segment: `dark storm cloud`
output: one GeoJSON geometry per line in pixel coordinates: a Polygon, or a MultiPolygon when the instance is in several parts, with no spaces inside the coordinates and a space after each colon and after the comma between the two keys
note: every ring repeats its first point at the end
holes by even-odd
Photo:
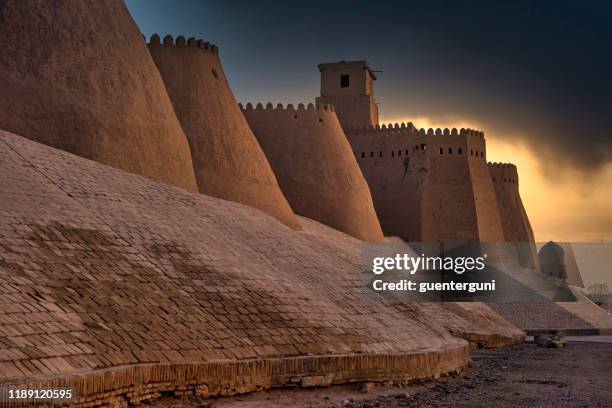
{"type": "Polygon", "coordinates": [[[258,101],[309,101],[318,93],[318,72],[315,64],[345,59],[368,59],[374,69],[381,69],[376,92],[384,115],[390,117],[430,116],[435,117],[455,116],[479,121],[490,136],[522,134],[535,151],[541,153],[548,163],[562,163],[592,169],[612,160],[612,10],[609,2],[456,2],[413,2],[358,1],[252,2],[126,0],[135,18],[144,33],[159,32],[200,36],[213,41],[221,47],[224,63],[239,99],[258,101]]]}

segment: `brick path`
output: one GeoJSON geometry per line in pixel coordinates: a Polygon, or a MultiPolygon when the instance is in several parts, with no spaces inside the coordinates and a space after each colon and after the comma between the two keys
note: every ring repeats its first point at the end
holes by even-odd
{"type": "MultiPolygon", "coordinates": [[[[352,381],[347,367],[363,365],[360,378],[381,376],[380,367],[392,368],[387,377],[435,375],[464,365],[466,343],[453,337],[426,308],[416,307],[404,311],[389,303],[362,295],[357,264],[359,241],[307,220],[305,232],[296,232],[259,211],[243,205],[188,192],[99,164],[0,131],[0,380],[48,379],[58,375],[79,378],[110,368],[201,364],[238,361],[253,361],[306,356],[315,373],[333,376],[308,381],[352,381]],[[330,362],[326,367],[317,356],[346,356],[353,356],[339,365],[330,362]],[[365,355],[389,356],[386,367],[380,359],[369,363],[352,359],[365,355]],[[400,356],[420,352],[420,361],[400,356]]],[[[483,332],[513,338],[517,330],[491,323],[483,332]]],[[[132,391],[133,402],[150,393],[132,391]]],[[[277,373],[262,383],[270,384],[283,375],[277,373]]],[[[181,372],[176,366],[164,375],[171,376],[181,372]]],[[[295,365],[290,365],[295,375],[304,375],[295,365]]]]}

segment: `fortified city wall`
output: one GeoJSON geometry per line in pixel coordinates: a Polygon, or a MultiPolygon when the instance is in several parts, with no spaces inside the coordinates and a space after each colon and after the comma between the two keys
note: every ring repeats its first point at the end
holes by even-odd
{"type": "Polygon", "coordinates": [[[197,190],[188,142],[174,111],[163,83],[137,27],[122,0],[44,1],[2,0],[0,11],[0,128],[17,133],[33,140],[133,173],[193,191],[197,190]]]}
{"type": "Polygon", "coordinates": [[[519,342],[525,336],[483,305],[455,306],[400,305],[360,291],[363,242],[303,217],[304,232],[286,228],[274,218],[248,206],[179,189],[108,167],[0,130],[0,245],[0,289],[4,302],[0,312],[0,385],[38,382],[38,387],[71,387],[77,396],[70,406],[90,406],[135,404],[164,395],[224,396],[282,386],[311,386],[362,381],[400,381],[437,376],[462,368],[468,361],[468,343],[453,336],[449,331],[490,346],[519,342]],[[470,319],[473,310],[480,314],[480,319],[470,319]]]}
{"type": "Polygon", "coordinates": [[[174,42],[172,36],[166,36],[162,44],[159,35],[155,34],[150,38],[149,49],[160,72],[177,115],[189,142],[199,191],[212,196],[246,204],[262,210],[294,228],[299,228],[299,223],[283,194],[265,155],[239,109],[226,77],[219,58],[217,47],[201,40],[179,36],[174,42]]]}
{"type": "Polygon", "coordinates": [[[283,192],[296,213],[318,221],[367,242],[380,242],[384,237],[372,201],[370,191],[353,155],[333,108],[329,105],[320,105],[316,107],[311,103],[306,107],[302,104],[298,105],[296,110],[290,103],[285,109],[280,103],[275,108],[270,102],[265,107],[260,103],[254,107],[249,102],[242,111],[269,160],[281,186],[283,192]]]}
{"type": "Polygon", "coordinates": [[[486,162],[486,149],[483,133],[469,129],[424,129],[418,130],[411,124],[403,124],[349,128],[345,130],[359,164],[370,187],[375,205],[384,232],[388,235],[398,235],[407,241],[466,241],[499,242],[504,240],[496,196],[486,162]]]}
{"type": "Polygon", "coordinates": [[[489,170],[494,186],[501,215],[504,238],[505,242],[512,242],[517,244],[517,249],[519,257],[519,264],[525,267],[537,269],[538,264],[537,251],[535,245],[534,235],[526,212],[521,199],[519,191],[519,180],[517,168],[514,164],[506,163],[488,163],[489,170]]]}

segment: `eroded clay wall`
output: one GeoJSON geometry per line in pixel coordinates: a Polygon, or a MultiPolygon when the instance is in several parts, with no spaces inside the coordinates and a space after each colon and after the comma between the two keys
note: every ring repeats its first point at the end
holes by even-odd
{"type": "Polygon", "coordinates": [[[501,216],[495,191],[486,158],[486,140],[482,132],[475,132],[477,133],[467,136],[467,148],[465,152],[468,163],[473,191],[477,217],[478,229],[480,241],[490,243],[505,242],[501,216]]]}
{"type": "Polygon", "coordinates": [[[488,163],[489,169],[495,190],[502,221],[503,232],[505,241],[516,243],[519,247],[519,260],[521,265],[526,267],[533,268],[537,268],[537,254],[535,246],[533,232],[519,193],[519,181],[517,169],[515,165],[506,163],[488,163]]]}
{"type": "MultiPolygon", "coordinates": [[[[127,366],[131,369],[155,366],[158,373],[170,368],[162,378],[136,374],[137,395],[146,395],[152,387],[188,390],[180,364],[190,364],[190,391],[196,383],[203,396],[215,396],[224,391],[246,392],[277,384],[329,385],[333,378],[335,382],[392,380],[410,376],[429,376],[456,369],[467,362],[467,342],[455,338],[436,322],[436,315],[425,310],[398,310],[392,302],[365,294],[356,284],[361,274],[359,251],[354,256],[341,248],[347,247],[362,251],[362,242],[320,225],[297,233],[252,207],[195,193],[191,193],[139,177],[0,131],[0,283],[5,301],[0,308],[2,326],[0,346],[0,387],[5,381],[48,378],[71,374],[73,379],[97,373],[111,379],[126,379],[113,371],[127,366]],[[416,358],[399,364],[393,356],[410,354],[416,358]],[[243,363],[260,366],[260,370],[243,370],[243,363]],[[363,357],[380,358],[365,365],[358,363],[363,357]],[[460,362],[443,353],[456,349],[460,362]],[[206,370],[205,364],[214,364],[216,369],[206,370]],[[345,362],[328,361],[345,357],[345,362]]],[[[125,393],[130,384],[97,381],[77,394],[80,400],[98,392],[99,403],[106,402],[110,392],[125,393]]],[[[498,331],[513,336],[505,326],[498,331]]],[[[304,220],[306,226],[317,222],[304,220]]]]}
{"type": "Polygon", "coordinates": [[[471,180],[470,167],[466,156],[467,146],[467,140],[464,132],[435,130],[429,129],[427,133],[427,139],[429,151],[429,160],[428,175],[422,199],[423,218],[422,241],[478,241],[479,237],[477,213],[474,198],[474,189],[471,180]]]}
{"type": "Polygon", "coordinates": [[[421,199],[427,172],[427,157],[425,143],[425,137],[421,137],[411,123],[398,125],[397,127],[355,127],[347,129],[347,136],[362,172],[369,185],[375,208],[385,235],[399,236],[408,241],[420,241],[421,235],[421,199]]]}
{"type": "Polygon", "coordinates": [[[356,162],[336,115],[331,106],[298,105],[296,110],[291,104],[285,108],[280,104],[275,107],[269,103],[265,109],[261,103],[254,108],[251,104],[247,104],[243,113],[272,166],[284,193],[296,213],[313,219],[368,242],[380,242],[383,236],[374,208],[368,186],[356,162]]]}
{"type": "Polygon", "coordinates": [[[497,200],[486,162],[484,135],[480,132],[467,129],[441,129],[417,130],[410,123],[387,126],[346,128],[347,135],[359,164],[369,185],[381,224],[386,235],[398,235],[407,241],[470,241],[499,242],[504,240],[497,200]]]}
{"type": "Polygon", "coordinates": [[[163,44],[158,35],[152,35],[149,50],[161,74],[179,119],[189,141],[191,149],[199,192],[217,197],[246,204],[264,211],[294,228],[299,228],[299,223],[283,194],[267,159],[240,111],[231,90],[220,61],[217,46],[192,38],[188,40],[181,36],[174,42],[171,36],[165,36],[163,44]]]}
{"type": "Polygon", "coordinates": [[[121,0],[46,1],[20,0],[3,0],[0,4],[0,128],[17,133],[33,140],[133,173],[197,192],[189,146],[173,109],[162,81],[138,29],[121,0]]]}

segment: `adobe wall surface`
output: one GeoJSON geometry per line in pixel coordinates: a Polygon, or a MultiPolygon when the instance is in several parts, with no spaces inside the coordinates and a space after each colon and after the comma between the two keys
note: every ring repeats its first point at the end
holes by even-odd
{"type": "Polygon", "coordinates": [[[331,104],[335,109],[342,124],[350,124],[354,126],[365,126],[378,124],[379,120],[378,107],[373,95],[329,95],[316,97],[316,104],[319,105],[331,104]]]}
{"type": "Polygon", "coordinates": [[[519,182],[517,169],[515,165],[506,163],[488,163],[489,169],[493,183],[501,215],[504,238],[506,242],[514,242],[518,243],[517,250],[519,254],[519,263],[523,266],[535,269],[538,268],[537,252],[533,232],[519,193],[519,182]]]}
{"type": "Polygon", "coordinates": [[[385,235],[399,236],[408,241],[419,241],[421,237],[421,226],[422,222],[421,209],[421,197],[425,187],[428,165],[426,151],[418,149],[425,139],[419,136],[412,125],[408,124],[396,129],[351,128],[346,130],[347,137],[363,174],[370,188],[376,212],[385,235]]]}
{"type": "Polygon", "coordinates": [[[460,241],[503,242],[500,217],[495,195],[486,164],[483,133],[469,130],[464,132],[454,129],[450,131],[437,129],[434,133],[431,129],[428,133],[429,161],[428,183],[423,196],[423,232],[422,236],[424,241],[460,241]]]}
{"type": "Polygon", "coordinates": [[[0,10],[0,122],[0,128],[12,131],[30,139],[130,172],[192,191],[197,191],[189,147],[160,77],[139,31],[121,0],[92,0],[55,2],[26,0],[2,0],[0,10]]]}
{"type": "Polygon", "coordinates": [[[367,242],[380,242],[384,237],[372,201],[369,188],[357,164],[334,111],[329,106],[299,105],[296,110],[291,104],[285,109],[281,104],[275,108],[269,103],[265,109],[259,103],[255,108],[250,104],[242,111],[266,155],[279,181],[283,192],[296,213],[313,219],[367,242]]]}
{"type": "Polygon", "coordinates": [[[439,375],[467,364],[467,342],[455,338],[423,311],[402,312],[389,303],[356,291],[361,270],[339,253],[343,244],[322,245],[323,240],[360,242],[336,231],[317,240],[311,232],[295,232],[259,210],[237,203],[191,193],[133,175],[0,131],[0,322],[0,381],[42,381],[47,384],[69,384],[80,392],[76,405],[136,402],[158,396],[162,390],[180,394],[224,395],[289,384],[308,386],[340,382],[392,379],[403,380],[439,375]]]}
{"type": "Polygon", "coordinates": [[[469,130],[416,130],[412,124],[386,127],[346,128],[347,136],[371,190],[377,212],[386,235],[397,235],[408,241],[466,241],[499,242],[504,240],[497,200],[486,163],[484,138],[481,132],[469,130]]]}
{"type": "Polygon", "coordinates": [[[187,41],[182,35],[174,42],[171,36],[166,36],[162,44],[158,35],[153,35],[148,48],[160,72],[178,117],[190,144],[198,187],[201,193],[253,206],[277,218],[293,228],[299,228],[299,223],[283,194],[267,159],[240,111],[233,95],[221,64],[216,46],[191,38],[187,41]]]}

